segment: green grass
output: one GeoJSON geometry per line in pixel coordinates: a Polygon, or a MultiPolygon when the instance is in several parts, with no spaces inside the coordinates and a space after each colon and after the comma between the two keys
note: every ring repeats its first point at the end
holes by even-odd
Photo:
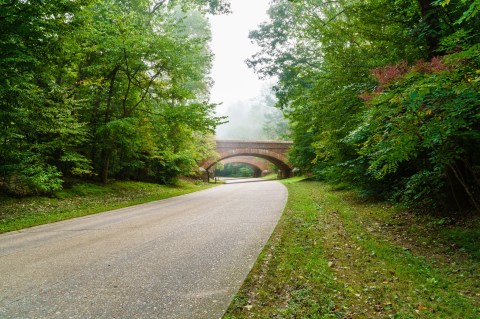
{"type": "Polygon", "coordinates": [[[443,235],[451,240],[451,242],[460,247],[460,249],[470,253],[478,259],[480,260],[480,227],[473,227],[469,226],[468,228],[460,227],[449,227],[441,231],[443,235]]]}
{"type": "Polygon", "coordinates": [[[383,203],[367,203],[360,201],[354,193],[346,190],[333,190],[326,184],[296,178],[283,181],[289,189],[289,199],[283,215],[273,234],[241,289],[231,304],[224,318],[389,318],[480,318],[480,260],[477,255],[480,244],[478,240],[479,220],[471,220],[465,225],[452,223],[446,226],[441,219],[415,215],[383,203]]]}
{"type": "Polygon", "coordinates": [[[278,177],[277,173],[271,173],[267,175],[266,175],[260,178],[263,178],[261,179],[272,180],[277,180],[278,178],[278,177]]]}
{"type": "Polygon", "coordinates": [[[54,197],[36,197],[20,198],[0,197],[0,233],[23,229],[29,227],[73,218],[97,213],[105,211],[173,197],[212,187],[212,184],[197,184],[186,181],[179,181],[176,185],[168,186],[156,184],[137,182],[114,182],[105,186],[86,183],[80,184],[69,189],[57,192],[54,197]]]}

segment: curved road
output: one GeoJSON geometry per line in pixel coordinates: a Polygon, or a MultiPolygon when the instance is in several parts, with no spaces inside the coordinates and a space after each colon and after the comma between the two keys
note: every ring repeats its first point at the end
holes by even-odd
{"type": "Polygon", "coordinates": [[[213,319],[221,317],[252,266],[257,256],[271,234],[285,205],[287,192],[283,185],[274,181],[256,181],[241,180],[243,183],[231,183],[203,191],[170,199],[117,210],[0,235],[0,318],[158,318],[213,319]]]}

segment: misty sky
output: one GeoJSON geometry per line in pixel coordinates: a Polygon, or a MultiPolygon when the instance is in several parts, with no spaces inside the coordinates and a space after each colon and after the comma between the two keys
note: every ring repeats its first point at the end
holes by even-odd
{"type": "Polygon", "coordinates": [[[210,19],[212,30],[212,50],[215,56],[211,75],[215,83],[211,91],[211,100],[215,103],[224,103],[216,111],[221,115],[226,114],[229,107],[239,101],[245,101],[259,96],[262,89],[265,85],[265,81],[259,80],[257,75],[245,65],[245,60],[258,51],[258,47],[252,43],[248,38],[249,31],[256,29],[259,24],[268,19],[266,12],[269,0],[231,0],[231,6],[233,13],[226,15],[211,16],[210,19]]]}

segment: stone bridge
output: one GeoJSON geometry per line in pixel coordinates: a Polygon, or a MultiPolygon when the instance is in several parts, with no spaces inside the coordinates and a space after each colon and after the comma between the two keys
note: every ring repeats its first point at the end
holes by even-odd
{"type": "Polygon", "coordinates": [[[232,158],[249,156],[250,157],[256,157],[264,159],[274,164],[279,170],[279,177],[284,178],[291,176],[292,167],[288,160],[287,154],[293,143],[290,141],[277,141],[259,140],[255,141],[241,140],[216,140],[216,148],[220,158],[214,159],[208,159],[200,165],[210,174],[215,164],[223,160],[232,158]]]}

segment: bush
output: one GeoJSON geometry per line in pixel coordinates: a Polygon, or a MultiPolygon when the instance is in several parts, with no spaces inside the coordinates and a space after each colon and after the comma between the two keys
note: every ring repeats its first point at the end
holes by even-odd
{"type": "Polygon", "coordinates": [[[351,133],[350,140],[359,145],[359,152],[369,163],[368,172],[378,179],[383,179],[387,176],[392,176],[397,180],[403,180],[403,188],[396,190],[396,197],[411,205],[429,205],[450,207],[452,202],[457,202],[458,208],[466,208],[459,198],[465,198],[468,203],[480,210],[479,200],[474,191],[479,186],[478,177],[473,168],[480,164],[480,151],[478,147],[480,140],[480,82],[476,71],[480,66],[480,60],[477,52],[472,50],[470,55],[465,52],[448,56],[442,59],[435,58],[428,62],[418,62],[407,70],[403,67],[394,68],[390,66],[385,70],[376,72],[381,85],[371,97],[361,123],[356,130],[351,133]],[[402,70],[393,75],[391,70],[402,70]],[[401,167],[409,167],[402,172],[401,167]]]}

